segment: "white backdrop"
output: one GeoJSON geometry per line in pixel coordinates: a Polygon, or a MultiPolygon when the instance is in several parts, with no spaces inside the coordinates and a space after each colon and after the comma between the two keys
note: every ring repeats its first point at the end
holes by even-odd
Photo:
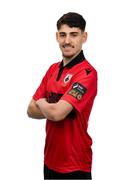
{"type": "Polygon", "coordinates": [[[125,92],[124,67],[125,53],[124,46],[125,40],[124,1],[120,0],[107,0],[103,1],[97,0],[52,0],[41,1],[39,0],[1,0],[0,3],[0,180],[6,180],[10,179],[17,180],[39,180],[43,179],[43,152],[45,136],[45,120],[37,120],[29,119],[26,114],[27,106],[32,96],[39,84],[45,72],[51,64],[61,59],[61,54],[55,39],[56,26],[56,22],[62,14],[72,11],[80,13],[84,16],[87,22],[88,41],[83,47],[85,55],[92,65],[97,69],[99,78],[98,87],[98,93],[90,119],[89,128],[89,132],[93,139],[93,166],[92,170],[93,176],[93,180],[125,179],[124,171],[125,163],[125,131],[125,112],[124,108],[125,92]]]}

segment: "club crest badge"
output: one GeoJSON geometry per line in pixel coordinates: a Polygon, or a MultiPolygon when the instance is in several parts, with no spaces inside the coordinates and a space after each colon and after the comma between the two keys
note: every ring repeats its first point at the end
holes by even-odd
{"type": "Polygon", "coordinates": [[[64,77],[64,82],[65,84],[71,80],[72,76],[71,74],[67,74],[65,78],[64,77]]]}

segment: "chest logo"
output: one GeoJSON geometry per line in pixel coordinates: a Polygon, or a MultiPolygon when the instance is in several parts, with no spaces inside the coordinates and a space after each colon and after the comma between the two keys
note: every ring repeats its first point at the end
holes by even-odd
{"type": "Polygon", "coordinates": [[[72,75],[71,74],[67,74],[65,78],[64,79],[64,83],[66,83],[70,81],[72,77],[72,75]]]}

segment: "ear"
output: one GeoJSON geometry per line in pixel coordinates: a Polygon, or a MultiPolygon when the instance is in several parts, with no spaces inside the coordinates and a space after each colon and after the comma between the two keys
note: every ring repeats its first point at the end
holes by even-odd
{"type": "Polygon", "coordinates": [[[58,38],[59,36],[57,31],[56,34],[56,39],[58,43],[58,38]]]}
{"type": "Polygon", "coordinates": [[[88,34],[87,32],[83,32],[83,42],[84,44],[87,40],[88,34]]]}

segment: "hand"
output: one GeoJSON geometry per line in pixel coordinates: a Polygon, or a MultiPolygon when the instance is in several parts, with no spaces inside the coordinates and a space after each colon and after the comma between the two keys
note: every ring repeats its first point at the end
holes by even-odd
{"type": "Polygon", "coordinates": [[[40,99],[36,101],[36,105],[42,110],[42,107],[45,105],[46,101],[47,103],[46,98],[40,98],[40,99]]]}

